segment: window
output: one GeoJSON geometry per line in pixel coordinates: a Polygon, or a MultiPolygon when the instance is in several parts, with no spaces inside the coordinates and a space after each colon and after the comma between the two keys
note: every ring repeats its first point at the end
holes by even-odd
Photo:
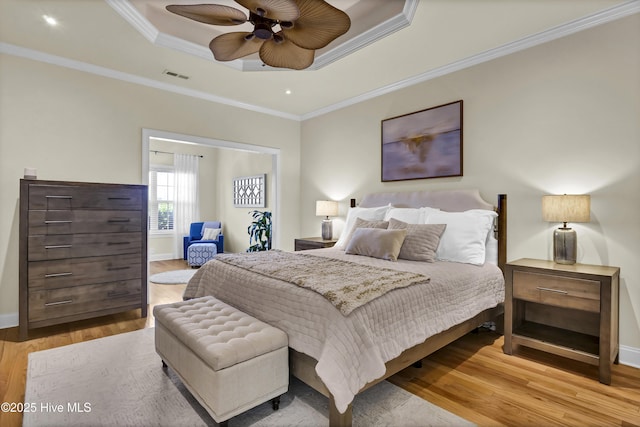
{"type": "Polygon", "coordinates": [[[174,227],[174,208],[175,204],[174,179],[174,172],[171,168],[150,166],[149,175],[149,229],[152,233],[156,232],[159,233],[173,231],[174,227]]]}

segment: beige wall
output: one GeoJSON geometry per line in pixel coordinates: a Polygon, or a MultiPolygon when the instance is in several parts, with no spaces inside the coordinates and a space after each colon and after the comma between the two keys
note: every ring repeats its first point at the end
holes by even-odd
{"type": "Polygon", "coordinates": [[[281,239],[284,249],[293,247],[293,239],[299,234],[299,148],[300,126],[298,122],[221,105],[8,55],[0,55],[0,326],[17,322],[18,296],[18,182],[26,166],[37,168],[40,179],[127,183],[141,183],[141,149],[142,128],[146,128],[281,149],[281,174],[288,187],[281,199],[281,239]]]}
{"type": "Polygon", "coordinates": [[[314,200],[326,198],[340,200],[342,216],[334,221],[334,233],[340,233],[350,197],[361,198],[366,192],[477,187],[487,200],[495,200],[498,193],[508,193],[509,215],[508,261],[523,257],[551,259],[552,233],[557,224],[544,223],[541,217],[541,196],[545,194],[587,193],[592,195],[591,223],[574,225],[579,237],[579,262],[621,266],[620,338],[622,345],[640,349],[640,220],[640,49],[640,15],[636,15],[426,82],[304,122],[302,128],[301,169],[301,231],[303,235],[319,235],[320,219],[314,216],[314,200]],[[384,183],[380,180],[380,120],[453,101],[464,100],[464,177],[384,183]]]}

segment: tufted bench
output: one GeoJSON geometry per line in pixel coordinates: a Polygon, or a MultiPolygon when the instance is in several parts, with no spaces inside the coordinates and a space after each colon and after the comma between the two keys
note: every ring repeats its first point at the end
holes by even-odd
{"type": "Polygon", "coordinates": [[[214,258],[217,253],[217,247],[215,243],[194,243],[187,248],[187,258],[188,262],[191,267],[199,267],[203,265],[208,261],[214,258]]]}
{"type": "Polygon", "coordinates": [[[155,317],[155,347],[163,362],[163,366],[167,365],[177,373],[184,385],[218,423],[225,423],[230,418],[273,398],[274,409],[278,409],[279,397],[288,390],[288,338],[284,332],[252,317],[210,296],[199,298],[154,307],[153,313],[155,317]]]}

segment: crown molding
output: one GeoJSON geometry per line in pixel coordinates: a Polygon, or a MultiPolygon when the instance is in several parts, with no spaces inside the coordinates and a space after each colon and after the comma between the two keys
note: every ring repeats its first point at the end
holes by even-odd
{"type": "Polygon", "coordinates": [[[588,29],[603,24],[635,14],[640,12],[640,0],[632,0],[627,2],[599,12],[515,41],[425,72],[357,96],[302,115],[302,121],[319,116],[402,89],[448,74],[458,71],[532,47],[588,29]]]}
{"type": "MultiPolygon", "coordinates": [[[[597,13],[493,49],[472,56],[371,91],[302,115],[293,114],[249,104],[199,91],[185,88],[155,80],[49,54],[35,50],[0,42],[0,53],[17,56],[128,82],[221,104],[296,121],[302,121],[329,113],[386,94],[457,71],[513,53],[590,28],[632,15],[640,12],[640,0],[633,0],[597,13]]],[[[165,37],[148,29],[146,34],[154,39],[165,37]]],[[[128,1],[105,0],[110,3],[128,3],[128,1]]]]}
{"type": "MultiPolygon", "coordinates": [[[[168,34],[161,32],[127,0],[104,0],[111,7],[148,40],[155,45],[173,49],[242,71],[277,71],[283,69],[266,66],[260,59],[243,58],[232,61],[216,61],[208,48],[168,34]]],[[[392,33],[410,25],[420,0],[405,0],[405,4],[401,13],[390,19],[353,38],[342,43],[332,49],[317,55],[312,65],[306,70],[317,70],[372,43],[381,39],[392,33]]]]}
{"type": "Polygon", "coordinates": [[[0,42],[0,53],[11,55],[93,74],[122,81],[200,99],[229,106],[265,114],[287,119],[299,121],[301,116],[241,102],[232,99],[218,96],[206,92],[194,90],[139,76],[54,55],[2,42],[0,42]]]}

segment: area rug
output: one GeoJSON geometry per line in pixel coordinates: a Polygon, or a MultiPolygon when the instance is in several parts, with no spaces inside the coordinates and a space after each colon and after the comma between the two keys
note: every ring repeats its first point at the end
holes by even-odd
{"type": "Polygon", "coordinates": [[[186,284],[193,276],[197,271],[197,269],[185,269],[181,270],[176,270],[155,274],[149,277],[149,281],[158,284],[186,284]]]}
{"type": "MultiPolygon", "coordinates": [[[[29,354],[25,401],[34,410],[24,413],[23,426],[201,426],[216,426],[215,422],[184,387],[171,369],[163,369],[154,347],[154,329],[150,328],[29,354]]],[[[354,403],[353,418],[354,426],[474,426],[469,422],[434,405],[384,380],[357,397],[354,403]]],[[[268,402],[231,419],[228,425],[236,427],[328,426],[328,399],[292,377],[289,391],[282,397],[279,410],[274,412],[268,402]]]]}

